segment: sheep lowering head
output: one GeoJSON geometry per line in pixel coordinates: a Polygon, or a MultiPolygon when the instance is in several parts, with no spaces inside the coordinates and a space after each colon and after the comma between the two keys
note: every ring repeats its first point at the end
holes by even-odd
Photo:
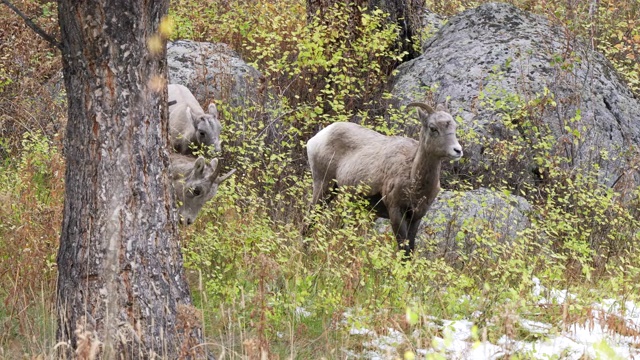
{"type": "Polygon", "coordinates": [[[218,163],[218,159],[214,159],[208,162],[202,157],[195,158],[179,154],[170,154],[170,175],[178,204],[178,213],[180,222],[189,225],[193,223],[197,215],[205,203],[209,200],[214,197],[220,184],[235,172],[235,168],[223,175],[219,176],[221,168],[218,163]]]}
{"type": "Polygon", "coordinates": [[[356,186],[362,184],[367,185],[368,191],[362,195],[369,199],[378,216],[389,218],[400,248],[408,256],[412,253],[418,228],[421,220],[439,192],[441,162],[445,160],[459,160],[463,153],[456,136],[456,123],[450,114],[439,109],[435,111],[426,104],[412,103],[407,106],[417,107],[421,126],[419,141],[404,137],[386,136],[356,124],[347,122],[334,123],[319,132],[307,142],[307,152],[313,180],[313,191],[312,206],[329,196],[331,188],[337,186],[356,186]]]}
{"type": "Polygon", "coordinates": [[[171,84],[168,86],[169,100],[169,113],[170,135],[171,143],[175,150],[183,154],[191,154],[192,150],[190,146],[193,143],[198,146],[213,146],[216,152],[221,151],[221,144],[220,135],[222,127],[218,118],[218,114],[217,107],[212,102],[208,107],[206,114],[191,92],[184,86],[176,84],[171,84]]]}

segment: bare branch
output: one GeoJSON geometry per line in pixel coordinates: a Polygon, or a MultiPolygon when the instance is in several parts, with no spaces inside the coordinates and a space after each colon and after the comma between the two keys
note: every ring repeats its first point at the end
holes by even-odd
{"type": "Polygon", "coordinates": [[[7,6],[25,21],[25,22],[34,32],[40,36],[45,40],[51,45],[61,50],[62,50],[62,46],[60,42],[56,41],[57,40],[47,33],[30,19],[23,13],[11,3],[7,0],[0,0],[3,3],[7,6]]]}

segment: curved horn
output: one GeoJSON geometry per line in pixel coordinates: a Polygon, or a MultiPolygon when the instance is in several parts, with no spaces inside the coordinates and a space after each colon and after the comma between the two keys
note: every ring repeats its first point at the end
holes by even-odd
{"type": "Polygon", "coordinates": [[[412,102],[407,105],[407,107],[418,107],[426,111],[428,115],[434,113],[434,109],[430,106],[424,103],[416,102],[412,102]]]}
{"type": "Polygon", "coordinates": [[[221,183],[229,177],[236,172],[236,169],[232,169],[232,170],[221,176],[217,178],[215,182],[219,184],[221,183]]]}

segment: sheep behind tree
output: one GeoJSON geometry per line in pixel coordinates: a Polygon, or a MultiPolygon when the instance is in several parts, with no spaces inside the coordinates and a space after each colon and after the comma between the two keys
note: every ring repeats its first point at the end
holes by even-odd
{"type": "Polygon", "coordinates": [[[193,158],[193,157],[175,153],[170,155],[170,175],[175,193],[178,213],[180,223],[191,225],[194,221],[204,204],[215,196],[218,190],[220,184],[234,173],[235,168],[220,177],[221,167],[217,158],[207,162],[204,157],[193,158]]]}
{"type": "Polygon", "coordinates": [[[386,136],[356,124],[347,122],[334,123],[322,130],[307,142],[307,152],[313,180],[313,190],[312,207],[321,200],[329,200],[330,191],[333,187],[367,185],[368,191],[362,195],[368,198],[379,217],[389,218],[400,248],[408,256],[414,251],[415,239],[420,222],[433,202],[440,189],[440,173],[442,160],[459,160],[463,153],[456,136],[456,123],[451,115],[439,108],[435,111],[424,103],[412,103],[407,106],[418,107],[418,115],[422,125],[419,140],[395,136],[386,136]]]}

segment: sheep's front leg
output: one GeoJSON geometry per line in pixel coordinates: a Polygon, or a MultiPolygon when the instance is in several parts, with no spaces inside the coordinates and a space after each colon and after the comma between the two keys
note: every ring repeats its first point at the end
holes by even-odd
{"type": "Polygon", "coordinates": [[[319,180],[315,180],[314,178],[313,185],[313,193],[312,197],[311,206],[312,208],[320,201],[326,198],[327,195],[326,195],[329,189],[330,182],[323,180],[325,179],[319,180]]]}
{"type": "Polygon", "coordinates": [[[415,248],[415,241],[419,227],[421,222],[421,218],[419,217],[415,219],[412,217],[408,226],[408,245],[410,253],[413,253],[415,248]]]}
{"type": "Polygon", "coordinates": [[[389,215],[392,228],[397,240],[399,248],[404,251],[405,258],[411,257],[410,256],[412,248],[411,240],[409,238],[410,223],[406,216],[405,212],[397,208],[389,208],[389,215]]]}
{"type": "MultiPolygon", "coordinates": [[[[313,211],[314,206],[323,200],[327,204],[330,199],[331,195],[329,192],[330,182],[322,180],[318,180],[314,179],[313,184],[313,193],[309,211],[313,211]]],[[[300,233],[304,237],[306,237],[308,233],[313,225],[313,224],[310,220],[304,223],[300,233]]]]}

